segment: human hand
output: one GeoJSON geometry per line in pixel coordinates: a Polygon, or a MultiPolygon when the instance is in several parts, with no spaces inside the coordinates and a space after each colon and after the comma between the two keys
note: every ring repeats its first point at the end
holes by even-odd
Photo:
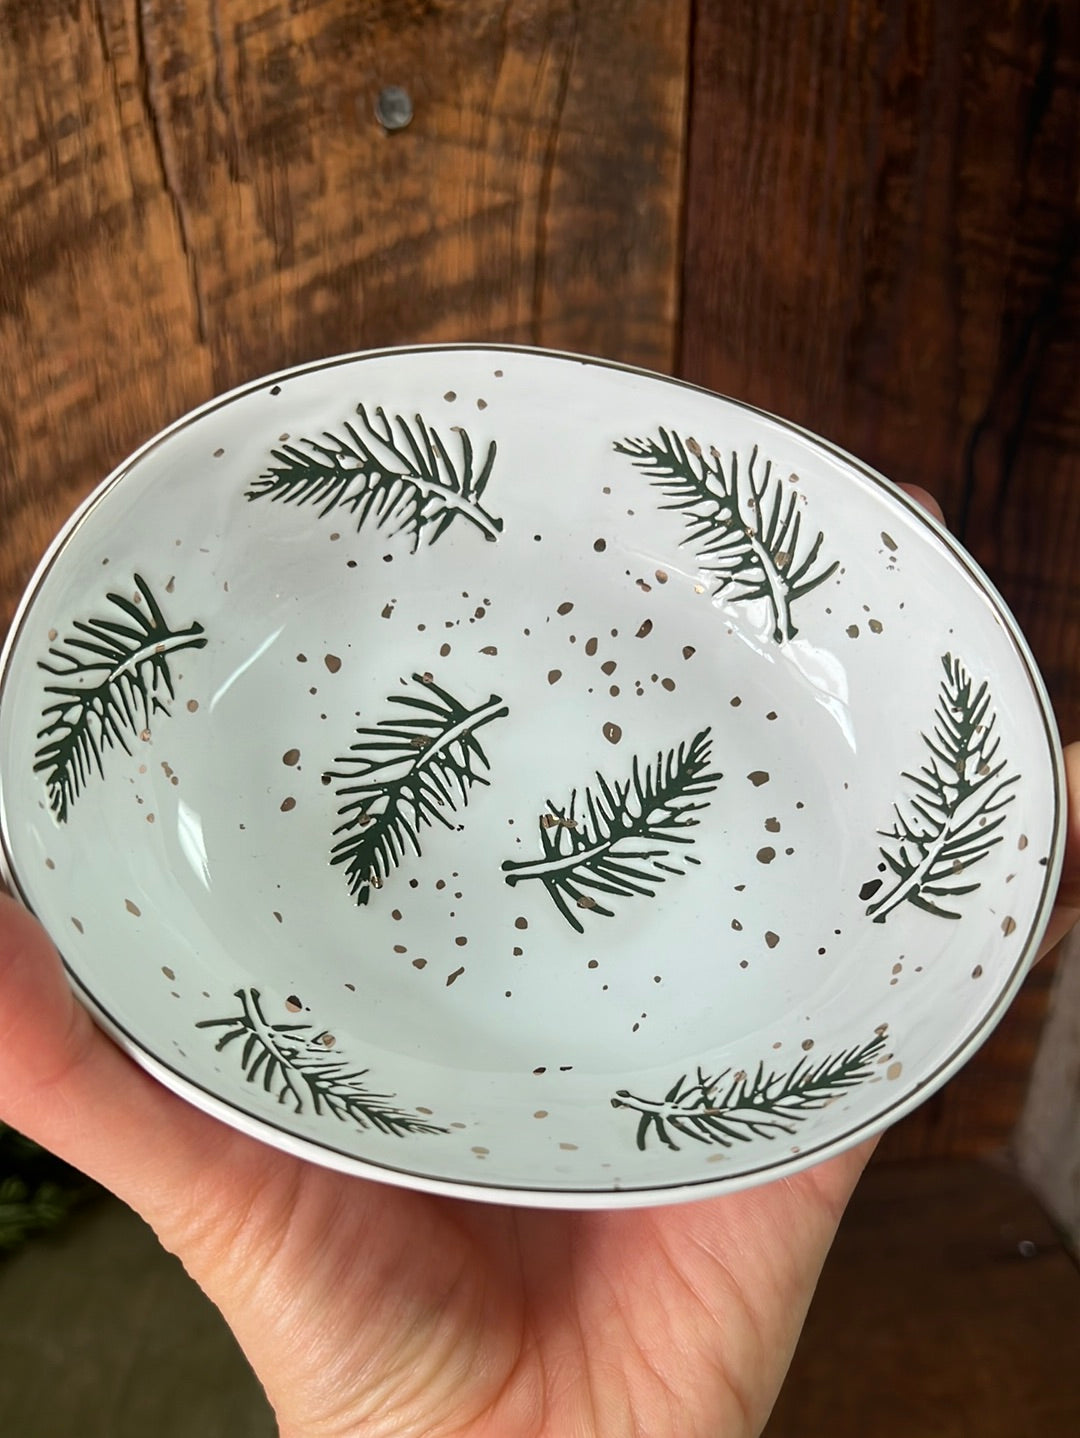
{"type": "MultiPolygon", "coordinates": [[[[13,901],[0,897],[0,1111],[7,1121],[103,1183],[143,1215],[222,1311],[265,1387],[285,1438],[613,1438],[644,1433],[656,1438],[746,1438],[760,1432],[781,1384],[828,1247],[872,1143],[771,1185],[697,1203],[627,1212],[542,1212],[426,1196],[342,1175],[288,1157],[214,1121],[152,1081],[99,1031],[69,989],[55,952],[36,922],[13,901]]],[[[1080,744],[1067,750],[1071,821],[1060,900],[1048,937],[1060,937],[1080,910],[1080,744]]]]}

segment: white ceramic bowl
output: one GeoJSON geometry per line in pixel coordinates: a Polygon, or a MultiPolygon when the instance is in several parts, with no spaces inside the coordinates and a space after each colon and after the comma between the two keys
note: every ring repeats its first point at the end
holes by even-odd
{"type": "Polygon", "coordinates": [[[781,420],[681,383],[596,361],[511,348],[436,347],[343,357],[248,384],[171,425],[105,481],[59,537],[29,588],[2,659],[0,817],[9,880],[54,936],[78,991],[114,1037],[164,1083],[218,1118],[316,1162],[420,1189],[555,1207],[667,1203],[779,1177],[841,1150],[909,1112],[969,1059],[1008,1005],[1033,958],[1056,889],[1064,825],[1060,753],[1044,689],[1013,619],[970,557],[897,488],[835,448],[781,420]]]}

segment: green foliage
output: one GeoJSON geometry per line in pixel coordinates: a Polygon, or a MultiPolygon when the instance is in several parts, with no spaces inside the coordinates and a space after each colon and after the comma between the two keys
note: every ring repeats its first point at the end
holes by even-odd
{"type": "Polygon", "coordinates": [[[199,1029],[224,1029],[214,1048],[221,1053],[234,1044],[245,1078],[297,1114],[327,1115],[393,1136],[442,1133],[447,1131],[393,1104],[393,1095],[372,1092],[363,1081],[369,1070],[354,1068],[335,1051],[336,1039],[326,1030],[318,1030],[310,1023],[269,1023],[263,1011],[260,992],[255,989],[240,989],[235,995],[242,1007],[238,1014],[197,1023],[199,1029]]]}
{"type": "Polygon", "coordinates": [[[342,803],[335,835],[344,835],[331,849],[331,864],[344,866],[351,893],[360,905],[368,903],[372,889],[380,889],[408,852],[421,853],[420,829],[438,823],[453,829],[452,815],[467,804],[472,787],[489,783],[484,773],[491,767],[475,731],[510,712],[497,694],[470,710],[426,675],[413,674],[412,681],[424,687],[424,695],[409,693],[391,695],[387,702],[398,711],[375,726],[360,728],[348,755],[335,760],[337,768],[324,777],[345,781],[335,790],[342,803]]]}
{"type": "Polygon", "coordinates": [[[798,633],[791,614],[793,603],[828,579],[839,568],[836,561],[824,568],[816,567],[825,535],[819,531],[808,547],[803,546],[799,493],[775,475],[770,460],[758,474],[759,451],[754,445],[743,475],[738,454],[733,451],[727,468],[715,446],[706,454],[694,439],[682,440],[678,434],[660,427],[657,438],[628,438],[613,445],[616,451],[629,457],[671,501],[661,508],[681,511],[690,530],[680,543],[693,545],[701,571],[711,578],[713,596],[723,595],[734,601],[765,600],[773,618],[773,637],[778,644],[798,633]]]}
{"type": "Polygon", "coordinates": [[[412,425],[399,414],[391,420],[380,406],[371,415],[362,403],[356,408],[357,422],[345,421],[342,434],[325,432],[321,440],[303,439],[271,451],[275,463],[247,490],[247,499],[316,506],[321,517],[340,510],[349,513],[359,531],[366,523],[394,534],[403,532],[411,536],[414,552],[423,538],[432,544],[459,518],[476,527],[488,541],[496,539],[504,524],[483,507],[482,501],[493,470],[497,446],[492,440],[478,471],[472,443],[464,429],[454,426],[460,458],[455,459],[438,431],[417,414],[412,425]]]}
{"type": "MultiPolygon", "coordinates": [[[[891,842],[881,847],[882,867],[893,876],[885,892],[868,905],[866,913],[880,923],[904,901],[942,918],[959,919],[960,911],[943,904],[980,888],[964,876],[1002,840],[1001,829],[1018,775],[1007,776],[987,683],[976,687],[962,664],[947,653],[941,660],[944,672],[932,732],[921,736],[930,756],[917,772],[902,774],[914,787],[905,812],[896,805],[893,828],[879,832],[891,842]]],[[[879,879],[863,886],[861,897],[870,899],[886,882],[879,879]]]]}
{"type": "Polygon", "coordinates": [[[58,681],[45,685],[46,702],[33,772],[44,773],[50,808],[60,822],[66,822],[72,805],[95,772],[104,777],[104,751],[118,747],[131,754],[130,741],[149,727],[153,714],[169,715],[166,701],[175,697],[169,657],[182,649],[200,649],[208,643],[198,622],[181,631],[171,629],[145,580],[135,574],[137,602],[115,593],[106,594],[118,615],[72,623],[74,632],[49,650],[50,661],[39,661],[39,667],[58,681]]]}
{"type": "Polygon", "coordinates": [[[767,1070],[761,1062],[753,1076],[727,1069],[710,1079],[699,1066],[693,1079],[683,1074],[659,1102],[641,1099],[621,1089],[611,1101],[613,1107],[638,1111],[637,1147],[644,1151],[651,1132],[671,1150],[679,1150],[674,1134],[726,1148],[757,1138],[771,1139],[794,1134],[799,1123],[872,1075],[873,1067],[884,1049],[885,1039],[880,1034],[865,1045],[857,1046],[813,1064],[804,1055],[788,1073],[767,1070]]]}
{"type": "Polygon", "coordinates": [[[5,1125],[0,1124],[0,1253],[12,1251],[29,1238],[57,1227],[80,1201],[94,1190],[88,1179],[31,1141],[5,1125]]]}
{"type": "Polygon", "coordinates": [[[585,931],[579,915],[585,910],[610,918],[614,912],[595,897],[597,893],[616,897],[655,896],[657,885],[700,860],[685,851],[672,863],[672,848],[693,844],[697,816],[723,775],[709,771],[711,729],[707,728],[644,766],[635,755],[629,780],[610,782],[597,772],[597,787],[584,790],[579,811],[577,790],[573,791],[568,805],[560,807],[550,801],[539,821],[542,858],[502,863],[506,883],[512,886],[527,880],[540,880],[569,925],[580,933],[585,931]]]}

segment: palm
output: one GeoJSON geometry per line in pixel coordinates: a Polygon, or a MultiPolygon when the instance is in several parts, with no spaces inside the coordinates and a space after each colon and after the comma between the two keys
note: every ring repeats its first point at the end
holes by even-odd
{"type": "MultiPolygon", "coordinates": [[[[533,1211],[430,1198],[339,1175],[287,1157],[214,1122],[149,1079],[109,1042],[75,1001],[48,940],[27,912],[0,895],[0,1099],[6,1119],[104,1183],[143,1214],[221,1308],[272,1397],[285,1438],[410,1438],[568,1438],[648,1433],[656,1438],[745,1438],[759,1432],[782,1378],[828,1244],[867,1153],[866,1146],[784,1181],[732,1196],[673,1208],[580,1214],[533,1211]]],[[[1080,745],[1066,751],[1072,805],[1060,901],[1048,937],[1057,940],[1080,916],[1080,745]]]]}
{"type": "Polygon", "coordinates": [[[560,1435],[597,1431],[596,1414],[604,1414],[604,1433],[754,1434],[759,1431],[781,1381],[820,1262],[865,1153],[835,1161],[785,1184],[696,1205],[621,1213],[549,1213],[430,1198],[350,1179],[282,1158],[230,1134],[227,1153],[170,1213],[151,1216],[222,1310],[267,1385],[285,1434],[560,1435]]]}

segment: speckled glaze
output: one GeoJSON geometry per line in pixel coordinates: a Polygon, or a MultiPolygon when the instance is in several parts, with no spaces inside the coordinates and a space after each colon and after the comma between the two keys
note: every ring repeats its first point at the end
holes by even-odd
{"type": "Polygon", "coordinates": [[[1057,883],[1063,824],[1061,756],[1043,687],[1014,621],[976,566],[936,524],[879,475],[785,421],[679,383],[596,361],[511,348],[435,347],[346,357],[271,377],[217,400],[165,430],[101,485],[46,556],[12,628],[0,677],[0,819],[7,876],[56,941],[78,992],[115,1039],[164,1083],[220,1119],[313,1161],[420,1189],[555,1208],[673,1202],[780,1177],[847,1147],[906,1113],[963,1065],[1000,1017],[1033,958],[1057,883]]]}

